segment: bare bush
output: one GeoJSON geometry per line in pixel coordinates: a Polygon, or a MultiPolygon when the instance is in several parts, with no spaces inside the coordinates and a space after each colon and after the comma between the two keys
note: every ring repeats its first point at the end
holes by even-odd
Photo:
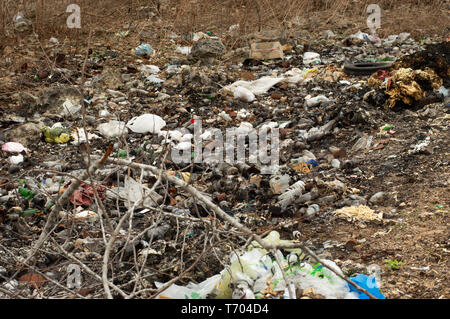
{"type": "Polygon", "coordinates": [[[116,32],[122,23],[131,28],[141,23],[151,24],[153,33],[164,35],[168,29],[185,34],[198,31],[209,31],[219,34],[225,32],[231,25],[239,25],[241,35],[265,29],[278,29],[282,28],[314,30],[340,28],[350,32],[358,29],[367,30],[366,21],[366,9],[369,4],[376,3],[382,8],[382,25],[380,31],[381,35],[403,32],[410,32],[414,35],[433,34],[447,34],[448,24],[449,0],[430,0],[426,1],[410,0],[406,1],[340,0],[333,1],[327,0],[314,1],[300,0],[289,0],[285,1],[263,0],[254,1],[250,0],[153,0],[149,1],[139,0],[120,1],[116,0],[102,0],[96,1],[80,0],[76,2],[80,7],[82,15],[82,29],[67,29],[66,22],[68,15],[66,8],[74,0],[57,0],[45,1],[41,0],[21,1],[1,0],[0,27],[3,34],[13,35],[12,20],[17,12],[22,11],[33,23],[34,31],[42,35],[55,35],[86,36],[90,28],[98,32],[116,32]]]}

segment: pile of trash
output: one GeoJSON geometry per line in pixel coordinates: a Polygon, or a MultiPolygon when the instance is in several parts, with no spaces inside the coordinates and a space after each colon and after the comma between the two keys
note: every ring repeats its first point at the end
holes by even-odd
{"type": "MultiPolygon", "coordinates": [[[[301,250],[269,252],[254,243],[239,253],[230,254],[223,238],[232,227],[211,214],[210,208],[180,186],[160,182],[159,176],[146,170],[145,165],[160,168],[188,184],[226,213],[258,233],[272,232],[264,239],[274,244],[282,244],[281,233],[303,228],[315,234],[317,227],[375,227],[393,222],[382,213],[390,206],[406,205],[395,193],[387,192],[391,184],[371,183],[390,174],[411,175],[418,162],[441,143],[439,132],[445,132],[448,119],[444,113],[448,100],[448,60],[437,58],[427,65],[414,62],[417,56],[425,57],[427,50],[448,50],[448,43],[431,46],[425,50],[423,45],[405,33],[383,39],[360,32],[350,37],[338,36],[331,31],[311,48],[305,39],[285,40],[274,36],[228,52],[221,38],[209,32],[169,36],[162,49],[145,42],[122,51],[95,45],[86,59],[86,82],[80,83],[79,71],[70,70],[70,65],[83,65],[84,56],[56,51],[57,39],[53,38],[46,45],[54,58],[61,57],[55,67],[44,68],[37,65],[7,72],[8,84],[22,85],[25,78],[30,84],[30,90],[7,95],[1,118],[0,240],[21,243],[35,241],[55,204],[84,172],[94,156],[127,161],[124,165],[105,161],[100,169],[80,183],[58,215],[60,222],[53,230],[57,243],[65,243],[81,262],[100,261],[105,251],[105,228],[118,225],[121,217],[131,212],[111,248],[111,270],[126,274],[118,280],[128,290],[135,277],[145,273],[145,279],[137,280],[145,288],[161,288],[174,276],[200,251],[206,226],[213,222],[220,235],[211,238],[212,246],[216,245],[221,261],[191,277],[198,282],[184,286],[172,285],[159,294],[158,298],[286,298],[331,298],[346,299],[367,297],[334,273],[345,274],[334,262],[331,251],[323,261],[336,272],[307,258],[301,250]],[[350,59],[364,63],[395,62],[391,69],[376,70],[368,76],[346,74],[344,66],[350,59]],[[266,131],[274,140],[258,140],[259,146],[266,146],[277,161],[267,164],[261,150],[249,145],[254,132],[266,131]],[[398,108],[411,118],[424,119],[415,129],[405,129],[394,110],[398,108]],[[243,161],[233,159],[239,144],[224,137],[231,132],[242,144],[243,161]],[[76,232],[71,232],[72,223],[77,223],[76,232]],[[225,159],[231,149],[233,160],[225,159]],[[432,95],[436,106],[427,100],[432,95]]],[[[373,282],[374,278],[360,274],[350,279],[379,297],[383,297],[373,282]]],[[[44,257],[38,267],[54,267],[55,259],[44,257]]],[[[237,249],[243,245],[233,233],[228,245],[237,249]]],[[[16,264],[4,265],[7,275],[15,274],[16,264]]],[[[17,249],[12,254],[24,259],[28,249],[17,249]]],[[[27,27],[26,21],[20,16],[15,19],[19,28],[27,27]]],[[[322,236],[315,245],[305,237],[314,248],[325,246],[322,236]]],[[[116,37],[130,36],[118,31],[116,37]]]]}
{"type": "MultiPolygon", "coordinates": [[[[230,259],[230,265],[219,273],[198,284],[191,283],[184,287],[175,284],[171,285],[158,295],[158,299],[290,299],[368,299],[367,295],[359,291],[320,263],[312,264],[304,261],[305,255],[298,249],[293,249],[286,257],[280,250],[276,251],[277,257],[273,256],[254,242],[247,250],[239,254],[233,253],[230,259]],[[281,262],[281,268],[277,261],[281,262]]],[[[351,279],[376,297],[382,299],[386,298],[380,293],[376,277],[360,274],[351,279]]],[[[263,240],[269,244],[280,244],[291,243],[291,241],[281,240],[278,232],[273,231],[263,240]]],[[[332,260],[323,260],[325,264],[343,277],[342,271],[332,260]]],[[[158,288],[166,286],[162,283],[155,282],[158,288]]]]}
{"type": "Polygon", "coordinates": [[[450,78],[450,42],[444,42],[439,44],[430,45],[424,50],[404,57],[394,64],[394,70],[390,72],[384,71],[379,71],[375,73],[368,79],[368,84],[372,87],[384,91],[389,97],[386,103],[386,107],[393,108],[400,105],[412,107],[415,106],[423,107],[424,105],[443,100],[448,95],[448,91],[443,84],[449,85],[448,79],[450,78]],[[436,99],[426,101],[425,98],[437,92],[436,99]]]}

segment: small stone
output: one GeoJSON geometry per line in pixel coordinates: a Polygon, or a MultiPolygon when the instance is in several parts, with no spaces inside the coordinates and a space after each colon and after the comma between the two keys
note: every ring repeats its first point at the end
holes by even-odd
{"type": "Polygon", "coordinates": [[[386,193],[384,192],[376,192],[369,200],[369,202],[372,204],[380,204],[386,197],[386,193]]]}
{"type": "Polygon", "coordinates": [[[191,56],[195,58],[202,59],[217,58],[221,56],[225,53],[225,47],[223,43],[218,39],[209,38],[205,38],[195,42],[191,50],[191,56]]]}
{"type": "Polygon", "coordinates": [[[278,99],[278,100],[282,98],[283,96],[283,94],[277,93],[273,93],[271,96],[272,99],[278,99]]]}
{"type": "Polygon", "coordinates": [[[343,149],[337,149],[332,152],[334,157],[334,158],[338,159],[339,158],[345,158],[347,155],[345,150],[343,149]]]}

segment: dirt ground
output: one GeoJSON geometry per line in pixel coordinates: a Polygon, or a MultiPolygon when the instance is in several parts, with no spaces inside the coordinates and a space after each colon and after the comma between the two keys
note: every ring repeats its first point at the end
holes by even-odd
{"type": "MultiPolygon", "coordinates": [[[[304,239],[313,237],[315,242],[319,245],[328,239],[349,244],[333,250],[332,257],[343,260],[349,259],[358,263],[379,265],[382,270],[382,292],[389,298],[449,298],[449,288],[446,283],[449,275],[448,253],[449,241],[448,233],[449,221],[448,210],[439,210],[438,205],[449,207],[448,168],[448,132],[438,130],[443,143],[437,145],[430,154],[413,157],[403,155],[409,147],[409,143],[391,141],[383,149],[372,152],[365,157],[364,164],[359,166],[365,173],[366,178],[359,180],[351,180],[350,185],[357,188],[374,191],[386,191],[396,198],[397,206],[392,201],[380,208],[388,219],[384,225],[372,225],[362,228],[345,221],[333,221],[327,226],[321,222],[299,225],[304,239]],[[386,266],[385,259],[401,261],[405,263],[400,270],[389,271],[386,266]],[[389,155],[400,155],[394,159],[389,159],[389,155]],[[429,266],[427,270],[419,269],[429,266]]],[[[395,124],[395,138],[401,140],[413,140],[421,128],[428,127],[427,121],[409,118],[403,113],[389,113],[389,123],[395,124]]],[[[344,138],[340,143],[346,143],[344,138]]]]}

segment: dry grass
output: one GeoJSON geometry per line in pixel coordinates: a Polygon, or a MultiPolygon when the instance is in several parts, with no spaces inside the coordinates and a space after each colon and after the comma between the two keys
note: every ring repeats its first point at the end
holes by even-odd
{"type": "Polygon", "coordinates": [[[210,31],[216,34],[223,34],[231,25],[240,24],[240,35],[246,35],[255,31],[266,29],[305,30],[315,31],[328,29],[345,32],[353,32],[359,29],[366,31],[367,5],[371,3],[378,3],[382,9],[381,28],[377,32],[383,36],[400,32],[411,32],[413,36],[432,35],[447,35],[449,30],[449,12],[450,6],[448,0],[407,0],[401,1],[389,0],[284,0],[146,0],[99,0],[95,1],[85,0],[30,0],[26,1],[0,0],[0,33],[10,37],[18,37],[12,26],[12,18],[20,9],[33,23],[34,31],[44,37],[66,35],[70,37],[86,36],[91,28],[95,30],[97,35],[124,30],[127,26],[139,32],[146,28],[154,35],[165,36],[169,30],[182,34],[187,34],[198,31],[210,31]],[[70,3],[77,3],[81,8],[82,29],[67,29],[66,20],[69,15],[65,10],[70,3]]]}

